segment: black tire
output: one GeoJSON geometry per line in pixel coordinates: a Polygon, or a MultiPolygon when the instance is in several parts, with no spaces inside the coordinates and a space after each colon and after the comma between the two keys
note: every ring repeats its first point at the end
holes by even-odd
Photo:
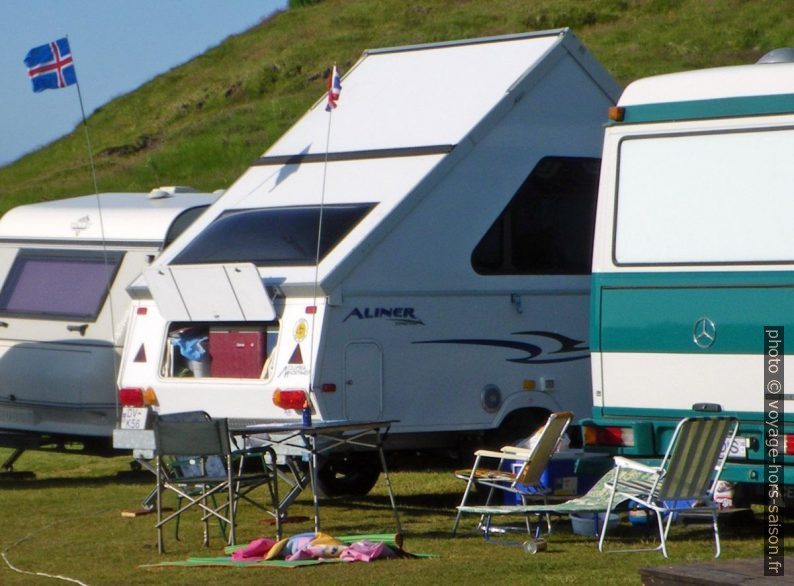
{"type": "Polygon", "coordinates": [[[354,453],[350,454],[341,454],[332,456],[320,464],[317,474],[318,483],[317,490],[319,495],[327,497],[356,496],[365,496],[374,487],[380,475],[381,466],[377,455],[366,453],[354,453]]]}
{"type": "Polygon", "coordinates": [[[549,415],[549,411],[542,409],[521,409],[508,414],[505,418],[499,428],[488,434],[486,438],[486,445],[491,448],[497,449],[504,445],[514,445],[520,441],[529,437],[540,427],[545,423],[549,415]]]}

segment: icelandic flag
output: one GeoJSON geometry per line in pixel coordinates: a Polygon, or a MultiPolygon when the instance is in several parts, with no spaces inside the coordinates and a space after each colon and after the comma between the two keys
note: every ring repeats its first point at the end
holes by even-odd
{"type": "Polygon", "coordinates": [[[67,38],[64,37],[48,44],[35,47],[28,52],[24,60],[25,64],[28,68],[28,74],[31,79],[34,92],[40,92],[49,89],[56,89],[75,84],[77,80],[72,57],[67,38]]]}
{"type": "Polygon", "coordinates": [[[331,74],[328,79],[328,88],[326,110],[328,112],[337,107],[337,102],[340,96],[341,90],[342,89],[340,77],[336,65],[334,65],[331,74]]]}

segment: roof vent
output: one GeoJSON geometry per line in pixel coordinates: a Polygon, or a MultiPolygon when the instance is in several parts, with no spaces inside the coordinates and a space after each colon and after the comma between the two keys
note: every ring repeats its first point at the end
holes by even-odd
{"type": "Polygon", "coordinates": [[[152,190],[147,196],[151,199],[157,199],[171,197],[178,193],[194,193],[198,192],[194,188],[186,186],[163,186],[152,190]]]}
{"type": "Polygon", "coordinates": [[[794,48],[789,47],[785,47],[772,50],[761,57],[757,62],[759,64],[788,63],[794,62],[794,48]]]}

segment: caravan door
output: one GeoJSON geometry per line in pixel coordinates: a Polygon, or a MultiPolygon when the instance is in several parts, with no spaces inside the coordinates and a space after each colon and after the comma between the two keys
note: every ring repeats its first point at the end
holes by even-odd
{"type": "Polygon", "coordinates": [[[344,378],[344,392],[345,418],[352,420],[367,420],[381,418],[383,410],[383,368],[382,349],[377,342],[369,340],[352,341],[347,345],[345,351],[344,378]]]}

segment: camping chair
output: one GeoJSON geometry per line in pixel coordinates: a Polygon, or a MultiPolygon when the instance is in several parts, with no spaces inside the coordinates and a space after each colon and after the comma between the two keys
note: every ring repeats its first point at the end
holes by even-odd
{"type": "MultiPolygon", "coordinates": [[[[268,484],[274,510],[277,510],[276,458],[272,448],[236,451],[232,449],[226,420],[202,420],[193,416],[171,419],[165,416],[156,418],[154,423],[157,483],[156,492],[158,551],[164,552],[162,530],[164,525],[174,519],[178,525],[181,514],[192,507],[201,509],[204,528],[204,546],[209,544],[208,524],[211,518],[217,519],[223,530],[229,526],[228,543],[235,544],[235,520],[238,502],[242,499],[252,502],[264,510],[268,510],[250,498],[249,493],[262,484],[268,484]],[[176,494],[178,503],[175,511],[163,518],[163,493],[167,490],[176,494]],[[251,457],[261,460],[255,470],[250,469],[251,457]],[[225,496],[219,506],[216,500],[217,496],[225,496]],[[265,456],[271,457],[271,466],[267,465],[265,456]]],[[[280,520],[276,517],[277,534],[280,533],[280,520]]]]}
{"type": "MultiPolygon", "coordinates": [[[[457,470],[454,476],[468,481],[452,528],[452,536],[456,534],[461,516],[466,511],[466,502],[474,486],[488,487],[489,491],[486,502],[486,508],[490,503],[495,490],[507,491],[516,495],[520,498],[522,505],[526,505],[528,499],[542,498],[546,505],[548,491],[540,482],[541,477],[573,417],[572,412],[557,412],[550,415],[545,425],[533,435],[534,445],[529,448],[524,448],[513,446],[503,446],[500,451],[476,450],[474,466],[469,470],[457,470]],[[483,460],[498,461],[496,468],[489,468],[482,466],[483,460]],[[521,464],[519,470],[515,472],[503,469],[514,462],[521,464]]],[[[484,537],[488,540],[491,530],[491,514],[486,512],[482,514],[477,528],[483,531],[484,537]]],[[[528,514],[526,515],[527,532],[532,533],[528,514]]],[[[551,531],[551,522],[548,514],[546,514],[547,529],[551,531]]]]}
{"type": "Polygon", "coordinates": [[[162,530],[165,523],[180,517],[183,512],[192,507],[201,508],[204,525],[204,545],[209,544],[208,521],[212,516],[230,528],[229,542],[234,544],[233,493],[231,451],[226,420],[194,421],[168,421],[158,417],[154,423],[157,485],[156,484],[157,531],[158,551],[163,554],[164,548],[162,530]],[[189,485],[184,475],[179,478],[165,461],[171,458],[189,458],[194,461],[196,468],[188,472],[189,485]],[[175,511],[163,518],[163,495],[165,490],[173,491],[177,495],[179,503],[175,511]],[[222,465],[219,472],[207,468],[209,457],[221,457],[222,465]],[[208,504],[213,497],[225,493],[226,498],[222,505],[208,504]],[[197,492],[192,487],[200,488],[197,492]]]}
{"type": "MultiPolygon", "coordinates": [[[[207,475],[224,476],[225,463],[222,457],[218,455],[211,455],[204,458],[202,471],[201,463],[195,456],[171,455],[163,458],[162,473],[166,475],[184,491],[191,496],[195,496],[205,490],[203,486],[193,481],[194,478],[200,478],[207,475]]],[[[157,415],[161,421],[171,421],[194,422],[211,421],[211,417],[205,411],[191,411],[157,415]]],[[[147,503],[152,503],[148,508],[154,508],[156,503],[157,491],[156,487],[143,503],[146,508],[147,503]]],[[[226,522],[217,518],[222,538],[226,541],[226,522]]],[[[181,515],[176,515],[175,520],[175,538],[179,541],[179,531],[181,515]]],[[[209,495],[213,508],[217,508],[217,502],[215,492],[209,495]]],[[[177,493],[177,508],[181,508],[184,497],[177,493]]]]}
{"type": "MultiPolygon", "coordinates": [[[[280,520],[275,512],[279,501],[277,486],[277,464],[275,451],[270,446],[260,446],[243,449],[237,449],[232,436],[232,457],[234,474],[235,514],[241,498],[275,517],[276,533],[280,539],[281,533],[280,520]],[[249,493],[262,484],[267,484],[273,506],[272,510],[250,497],[249,493]]],[[[209,455],[200,460],[193,453],[189,456],[179,455],[166,456],[163,460],[163,472],[190,497],[194,497],[206,489],[201,479],[207,476],[218,478],[226,476],[224,458],[220,455],[209,455]]],[[[210,415],[203,411],[172,413],[158,416],[161,421],[194,422],[211,421],[210,415]]],[[[223,519],[217,518],[223,540],[227,540],[226,524],[223,519]]],[[[175,538],[179,541],[179,530],[181,515],[176,515],[175,520],[175,538]]],[[[216,493],[212,492],[208,495],[213,508],[218,509],[216,493]]],[[[181,509],[185,497],[177,493],[177,508],[181,509]]],[[[147,501],[154,501],[156,497],[156,488],[147,501]]],[[[209,540],[205,534],[205,544],[209,540]]]]}
{"type": "MultiPolygon", "coordinates": [[[[660,544],[657,548],[625,550],[619,551],[649,551],[660,550],[667,559],[666,540],[675,512],[682,510],[694,511],[705,510],[711,512],[715,544],[715,558],[720,556],[720,546],[717,519],[718,506],[714,499],[714,492],[738,427],[738,420],[734,417],[698,417],[682,419],[676,427],[666,453],[658,467],[647,466],[620,456],[615,457],[614,479],[608,483],[610,494],[606,515],[607,520],[614,507],[615,498],[627,499],[655,512],[659,530],[660,544]],[[628,470],[639,470],[651,474],[645,482],[630,481],[620,477],[628,470]],[[667,515],[667,520],[663,523],[663,515],[667,515]]],[[[599,539],[599,550],[602,552],[608,524],[604,522],[599,539]]]]}

